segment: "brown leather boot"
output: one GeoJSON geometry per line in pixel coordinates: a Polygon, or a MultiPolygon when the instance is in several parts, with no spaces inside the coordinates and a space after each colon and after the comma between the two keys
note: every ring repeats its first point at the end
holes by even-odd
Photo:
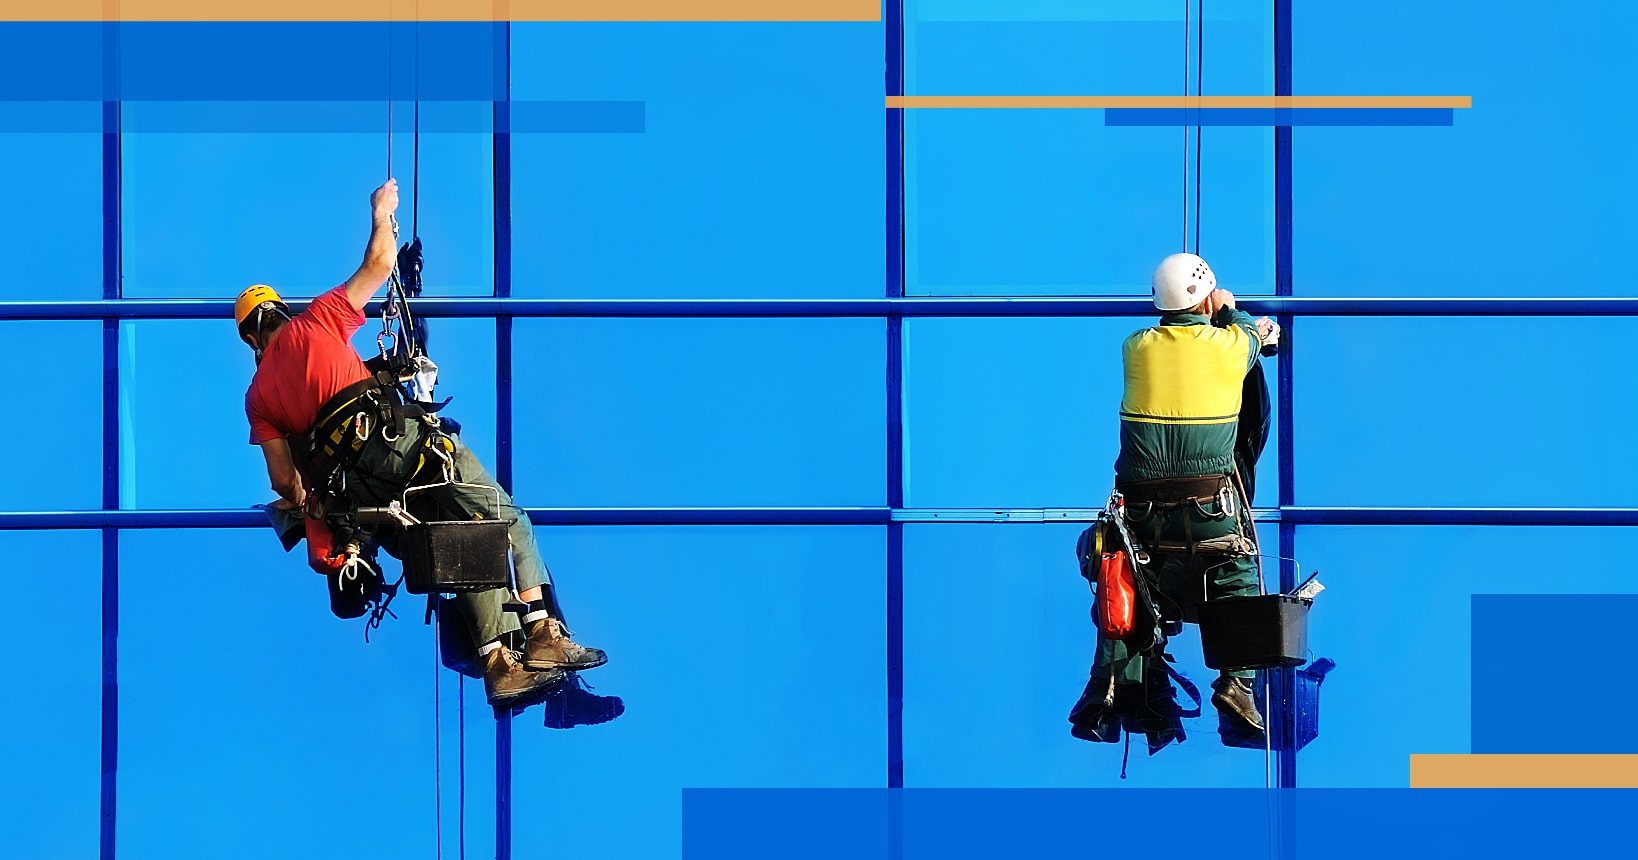
{"type": "Polygon", "coordinates": [[[533,670],[556,670],[577,671],[599,667],[608,661],[604,651],[579,645],[572,640],[569,632],[558,619],[549,617],[526,625],[527,639],[524,651],[523,666],[533,670]]]}
{"type": "Polygon", "coordinates": [[[531,671],[523,666],[515,652],[503,646],[490,652],[485,658],[484,682],[489,703],[495,707],[506,707],[527,702],[532,694],[547,692],[562,681],[564,676],[563,670],[531,671]]]}

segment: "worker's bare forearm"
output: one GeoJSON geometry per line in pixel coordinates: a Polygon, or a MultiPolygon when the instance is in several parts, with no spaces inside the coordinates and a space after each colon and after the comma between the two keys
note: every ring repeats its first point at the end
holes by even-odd
{"type": "Polygon", "coordinates": [[[362,264],[345,285],[351,305],[362,310],[381,288],[390,276],[396,261],[396,239],[393,222],[398,200],[396,181],[390,180],[371,194],[372,228],[362,264]]]}
{"type": "Polygon", "coordinates": [[[395,262],[396,251],[390,215],[376,217],[373,222],[371,234],[361,265],[347,283],[348,296],[353,305],[361,309],[373,298],[390,276],[395,262]]]}
{"type": "Polygon", "coordinates": [[[272,488],[277,495],[293,505],[301,505],[305,500],[305,491],[299,479],[294,479],[283,483],[274,483],[272,488]]]}

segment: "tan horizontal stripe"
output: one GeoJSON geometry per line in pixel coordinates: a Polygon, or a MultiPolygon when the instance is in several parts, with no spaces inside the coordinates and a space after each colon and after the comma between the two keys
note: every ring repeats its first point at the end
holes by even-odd
{"type": "Polygon", "coordinates": [[[1417,754],[1411,756],[1411,788],[1638,788],[1638,754],[1417,754]]]}
{"type": "Polygon", "coordinates": [[[246,22],[300,21],[326,22],[349,21],[638,21],[879,21],[881,8],[878,0],[0,0],[0,21],[223,21],[246,22]]]}
{"type": "Polygon", "coordinates": [[[887,108],[1069,108],[1092,109],[1127,108],[1161,108],[1178,109],[1201,108],[1426,108],[1466,109],[1471,107],[1471,96],[1082,96],[888,96],[886,102],[887,108]]]}

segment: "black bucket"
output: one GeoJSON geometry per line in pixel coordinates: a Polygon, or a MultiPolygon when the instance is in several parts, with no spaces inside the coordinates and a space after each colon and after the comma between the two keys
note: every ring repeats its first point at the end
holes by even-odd
{"type": "Polygon", "coordinates": [[[1283,594],[1223,598],[1205,601],[1199,605],[1199,623],[1204,661],[1209,668],[1221,670],[1256,669],[1299,666],[1306,662],[1308,617],[1312,601],[1283,594]]]}
{"type": "Polygon", "coordinates": [[[509,520],[424,521],[405,528],[401,546],[406,591],[416,594],[457,594],[509,587],[509,520]]]}

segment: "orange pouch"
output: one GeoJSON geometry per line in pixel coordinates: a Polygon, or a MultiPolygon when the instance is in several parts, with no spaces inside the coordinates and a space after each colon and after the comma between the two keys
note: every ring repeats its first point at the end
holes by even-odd
{"type": "Polygon", "coordinates": [[[1095,621],[1099,631],[1110,638],[1121,639],[1129,635],[1134,628],[1134,609],[1136,598],[1132,567],[1124,549],[1111,553],[1102,553],[1098,575],[1098,585],[1094,609],[1095,621]]]}

